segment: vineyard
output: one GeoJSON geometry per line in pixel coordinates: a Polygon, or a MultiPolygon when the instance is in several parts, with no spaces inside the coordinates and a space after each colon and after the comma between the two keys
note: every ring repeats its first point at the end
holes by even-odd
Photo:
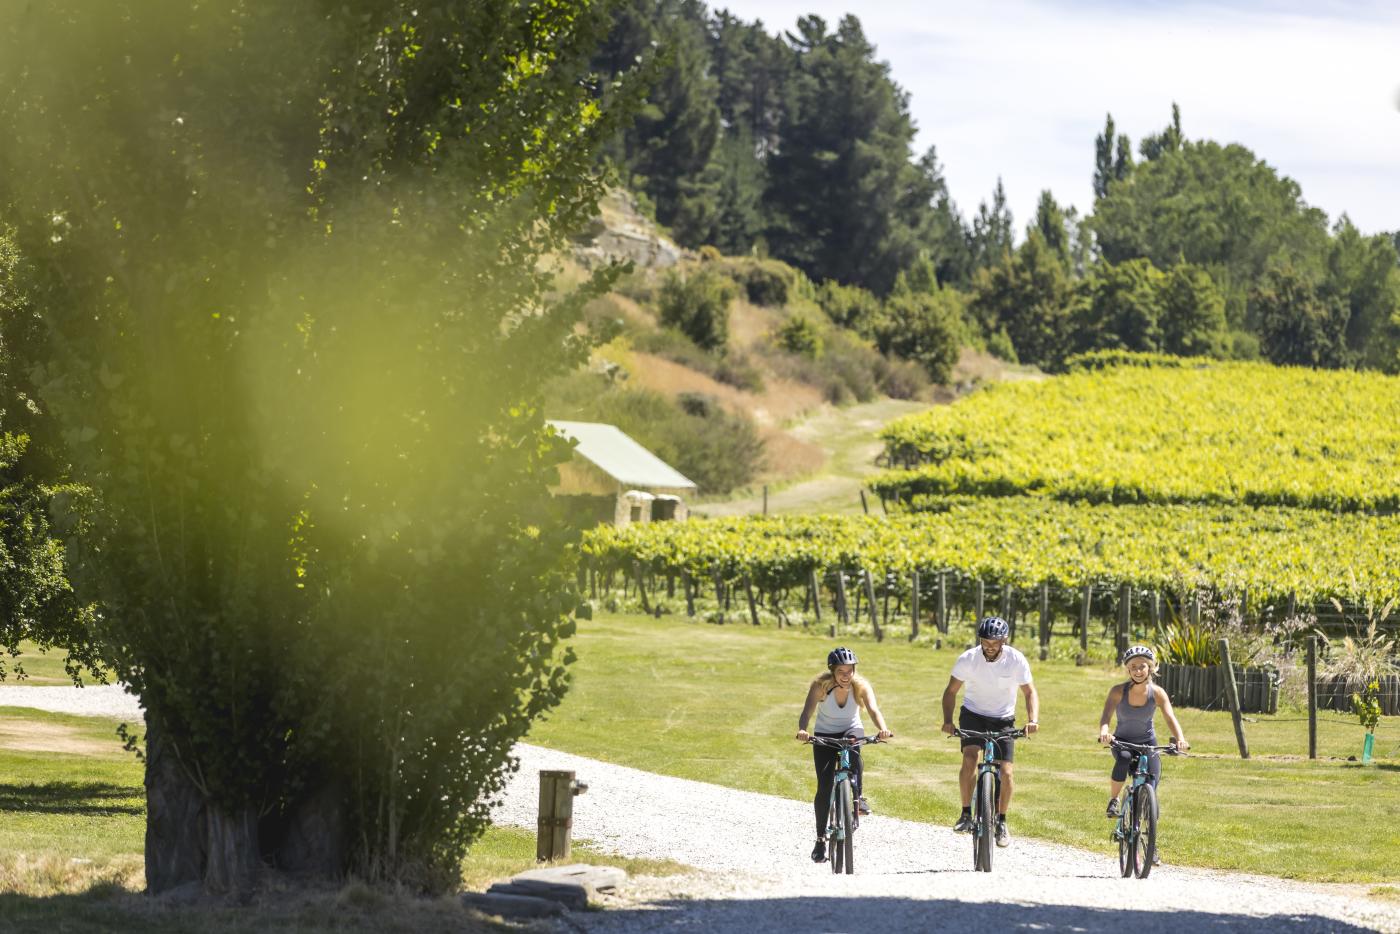
{"type": "Polygon", "coordinates": [[[882,432],[891,469],[870,484],[880,496],[900,502],[953,494],[988,496],[1034,495],[1089,503],[1272,505],[1338,511],[1397,512],[1400,501],[1400,378],[1370,373],[1312,370],[1243,363],[1173,361],[1164,367],[1145,357],[1137,366],[1087,367],[1046,381],[996,384],[961,402],[897,420],[882,432]]]}
{"type": "Polygon", "coordinates": [[[587,534],[583,549],[595,571],[625,571],[637,565],[653,573],[683,573],[697,581],[746,579],[762,593],[770,594],[807,585],[811,573],[839,569],[904,580],[913,571],[939,572],[1020,588],[1049,584],[1058,589],[1126,585],[1140,591],[1204,590],[1237,595],[1257,605],[1285,600],[1380,605],[1400,595],[1400,518],[1272,508],[1238,509],[1198,506],[1106,506],[1024,497],[950,501],[942,511],[879,517],[801,516],[693,521],[615,529],[603,526],[587,534]]]}

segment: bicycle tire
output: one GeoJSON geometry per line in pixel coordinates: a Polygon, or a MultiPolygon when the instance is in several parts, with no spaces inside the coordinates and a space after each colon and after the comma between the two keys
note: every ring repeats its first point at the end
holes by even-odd
{"type": "Polygon", "coordinates": [[[1150,873],[1156,849],[1156,835],[1158,811],[1153,786],[1145,784],[1139,788],[1139,795],[1136,804],[1137,813],[1135,819],[1138,829],[1137,838],[1135,842],[1135,871],[1138,879],[1147,878],[1150,873]]]}
{"type": "Polygon", "coordinates": [[[996,812],[996,785],[995,776],[989,770],[980,774],[977,782],[975,802],[977,814],[974,824],[974,870],[984,872],[991,872],[994,843],[996,812]]]}
{"type": "Polygon", "coordinates": [[[848,781],[838,782],[835,790],[833,806],[834,812],[832,822],[836,830],[829,842],[829,856],[833,874],[853,874],[853,822],[851,786],[848,781]]]}
{"type": "Polygon", "coordinates": [[[1128,793],[1122,800],[1122,808],[1117,826],[1117,831],[1119,851],[1119,866],[1121,877],[1126,878],[1133,877],[1134,869],[1132,861],[1134,842],[1133,810],[1137,797],[1132,789],[1128,793]]]}

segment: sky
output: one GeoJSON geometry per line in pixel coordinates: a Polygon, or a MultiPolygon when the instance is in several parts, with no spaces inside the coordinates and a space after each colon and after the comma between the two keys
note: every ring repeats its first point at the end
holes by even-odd
{"type": "Polygon", "coordinates": [[[1344,212],[1363,233],[1400,230],[1400,2],[1345,0],[1195,3],[1160,0],[1000,0],[993,2],[934,0],[708,0],[711,10],[727,9],[743,21],[762,20],[769,33],[793,29],[800,15],[819,14],[832,29],[843,15],[854,11],[895,81],[910,94],[910,112],[917,126],[916,155],[935,145],[952,197],[968,219],[1002,179],[1020,237],[1043,188],[1084,215],[1091,210],[1094,140],[1111,112],[1118,132],[1137,142],[1169,124],[1173,101],[1180,105],[1185,137],[1243,144],[1275,169],[1299,182],[1305,202],[1322,209],[1333,223],[1344,212]]]}

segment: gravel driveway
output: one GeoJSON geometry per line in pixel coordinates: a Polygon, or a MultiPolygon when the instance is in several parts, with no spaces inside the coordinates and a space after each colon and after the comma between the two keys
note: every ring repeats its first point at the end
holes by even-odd
{"type": "MultiPolygon", "coordinates": [[[[568,927],[589,932],[713,931],[752,934],[848,932],[871,934],[936,930],[1087,932],[1340,932],[1374,930],[1400,932],[1400,903],[1367,898],[1368,886],[1321,885],[1210,870],[1158,867],[1147,880],[1121,880],[1106,834],[1101,851],[1087,851],[1019,838],[997,853],[992,875],[971,872],[970,840],[945,828],[876,815],[863,819],[857,840],[855,876],[833,876],[828,866],[810,863],[812,820],[810,804],[649,773],[521,743],[516,749],[522,765],[495,815],[499,823],[535,829],[539,769],[572,769],[590,789],[575,800],[574,838],[622,855],[669,859],[698,868],[694,874],[632,881],[608,911],[572,914],[568,927]]],[[[136,700],[119,686],[61,687],[0,686],[0,704],[136,720],[142,715],[136,700]]]]}
{"type": "Polygon", "coordinates": [[[1251,875],[1162,866],[1146,880],[1119,879],[1105,819],[1103,850],[1087,851],[1019,838],[997,853],[991,875],[972,872],[970,839],[945,828],[876,815],[863,820],[856,842],[856,875],[835,877],[827,865],[811,864],[812,823],[811,804],[653,774],[524,744],[516,748],[522,765],[497,814],[497,822],[534,829],[537,814],[539,769],[569,769],[590,788],[575,800],[574,837],[623,855],[667,858],[700,868],[697,875],[638,881],[613,910],[574,916],[575,925],[589,932],[699,931],[770,932],[906,932],[927,930],[1176,932],[1193,931],[1400,931],[1400,904],[1365,898],[1366,886],[1315,885],[1251,875]]]}

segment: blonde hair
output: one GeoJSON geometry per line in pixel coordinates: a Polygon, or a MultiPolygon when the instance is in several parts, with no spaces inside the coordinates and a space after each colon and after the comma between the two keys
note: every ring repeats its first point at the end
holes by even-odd
{"type": "MultiPolygon", "coordinates": [[[[859,703],[863,703],[869,697],[871,690],[868,680],[858,673],[853,672],[851,686],[859,703]]],[[[830,669],[819,674],[813,681],[811,687],[815,688],[820,687],[822,697],[830,693],[836,686],[834,674],[830,669]]]]}

